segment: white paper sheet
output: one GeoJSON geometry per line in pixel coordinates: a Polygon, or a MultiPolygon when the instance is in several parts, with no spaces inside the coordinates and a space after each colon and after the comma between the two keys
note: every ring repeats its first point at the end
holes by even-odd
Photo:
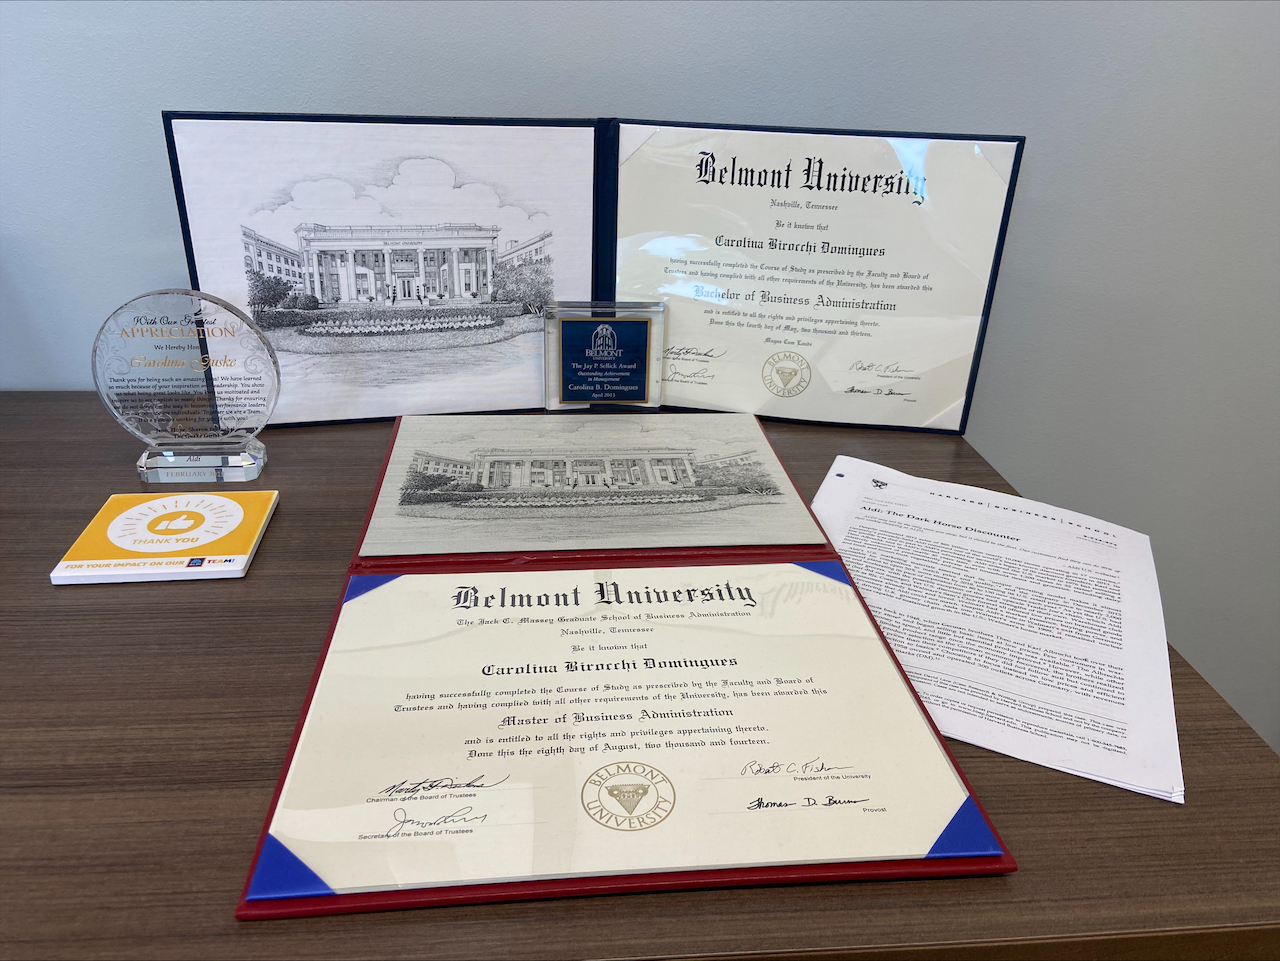
{"type": "Polygon", "coordinates": [[[837,458],[811,505],[941,731],[948,736],[1055,769],[1181,803],[1184,793],[1161,602],[1148,536],[1083,515],[1010,495],[914,477],[843,455],[837,458]]]}

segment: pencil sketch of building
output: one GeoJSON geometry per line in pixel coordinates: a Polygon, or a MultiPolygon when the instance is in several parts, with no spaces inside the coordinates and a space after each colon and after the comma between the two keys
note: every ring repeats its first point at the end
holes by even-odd
{"type": "Polygon", "coordinates": [[[361,554],[463,553],[534,549],[595,549],[614,546],[690,546],[714,544],[820,543],[821,535],[753,418],[735,414],[668,414],[653,416],[605,415],[555,417],[480,415],[461,418],[407,417],[401,423],[361,554]]]}
{"type": "Polygon", "coordinates": [[[546,231],[523,242],[509,241],[506,247],[498,256],[498,261],[503,264],[545,263],[551,259],[551,251],[552,231],[546,231]]]}
{"type": "MultiPolygon", "coordinates": [[[[284,278],[290,285],[288,293],[276,290],[277,306],[257,306],[254,317],[264,324],[288,380],[289,400],[316,411],[341,394],[328,388],[355,383],[377,389],[388,383],[467,381],[467,370],[495,363],[507,367],[522,388],[510,397],[515,407],[541,401],[540,387],[529,375],[540,366],[541,302],[553,295],[550,229],[522,242],[511,241],[501,255],[497,249],[502,227],[467,223],[340,226],[309,222],[294,226],[298,247],[292,249],[241,224],[245,274],[284,278]],[[519,277],[502,285],[502,269],[519,270],[519,277]]],[[[445,407],[502,406],[471,391],[470,397],[457,397],[445,407]]],[[[457,465],[439,471],[455,477],[457,465]]]]}
{"type": "Polygon", "coordinates": [[[408,468],[412,472],[443,475],[490,489],[503,488],[552,489],[620,489],[654,487],[694,487],[696,482],[695,452],[691,449],[659,448],[603,448],[574,450],[550,449],[495,448],[475,451],[469,461],[416,450],[408,468]]]}
{"type": "Polygon", "coordinates": [[[281,389],[272,424],[425,413],[541,408],[545,402],[543,307],[554,299],[583,300],[591,296],[594,223],[595,128],[589,124],[545,124],[400,122],[385,118],[237,119],[194,116],[174,119],[169,129],[192,270],[202,286],[247,311],[274,347],[280,369],[281,389]]]}
{"type": "Polygon", "coordinates": [[[731,454],[704,457],[699,463],[702,467],[724,466],[757,466],[761,463],[755,449],[731,454]]]}
{"type": "Polygon", "coordinates": [[[496,246],[501,227],[470,224],[336,226],[305,222],[295,228],[307,291],[324,303],[349,303],[375,301],[412,302],[466,300],[489,302],[492,298],[494,265],[501,260],[496,246]]]}
{"type": "Polygon", "coordinates": [[[300,252],[276,242],[241,224],[241,240],[244,251],[243,259],[246,273],[254,271],[270,276],[278,276],[287,280],[295,293],[306,293],[300,252]]]}
{"type": "Polygon", "coordinates": [[[373,226],[334,226],[305,222],[296,226],[298,249],[285,246],[241,225],[245,270],[284,277],[297,293],[310,293],[326,304],[357,303],[438,303],[450,301],[492,301],[495,265],[544,264],[550,262],[551,230],[523,242],[511,241],[502,253],[496,248],[500,227],[460,224],[373,226]]]}
{"type": "Polygon", "coordinates": [[[698,458],[692,449],[657,448],[564,450],[496,448],[475,451],[470,459],[461,459],[422,450],[415,450],[409,465],[409,473],[444,475],[458,482],[475,483],[485,488],[618,489],[641,487],[692,487],[698,482],[698,468],[725,467],[759,467],[761,462],[755,450],[698,458]]]}
{"type": "Polygon", "coordinates": [[[462,460],[441,455],[437,455],[422,451],[416,451],[408,468],[410,473],[415,473],[447,476],[459,481],[472,482],[475,474],[475,466],[473,460],[462,460]]]}

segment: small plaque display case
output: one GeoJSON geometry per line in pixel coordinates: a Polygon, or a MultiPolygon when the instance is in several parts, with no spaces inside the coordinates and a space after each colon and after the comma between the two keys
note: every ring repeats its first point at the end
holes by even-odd
{"type": "Polygon", "coordinates": [[[659,302],[626,303],[616,302],[557,302],[546,309],[546,406],[548,410],[593,409],[658,409],[662,399],[662,359],[666,304],[659,302]]]}

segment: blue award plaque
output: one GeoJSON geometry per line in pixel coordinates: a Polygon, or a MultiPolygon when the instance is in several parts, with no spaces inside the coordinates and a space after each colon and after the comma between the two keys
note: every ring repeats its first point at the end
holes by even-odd
{"type": "Polygon", "coordinates": [[[553,409],[591,405],[609,406],[618,404],[655,408],[661,403],[660,363],[665,305],[661,304],[560,303],[547,311],[547,407],[553,409]]]}
{"type": "Polygon", "coordinates": [[[564,319],[561,324],[561,402],[622,403],[644,403],[648,401],[647,363],[652,323],[647,319],[564,319]]]}

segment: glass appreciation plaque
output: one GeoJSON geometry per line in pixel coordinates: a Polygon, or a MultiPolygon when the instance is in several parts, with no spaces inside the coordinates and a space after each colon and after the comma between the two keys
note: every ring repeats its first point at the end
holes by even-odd
{"type": "Polygon", "coordinates": [[[665,312],[665,303],[557,302],[546,310],[546,405],[549,410],[621,406],[655,409],[661,404],[661,368],[665,312]]]}
{"type": "Polygon", "coordinates": [[[273,349],[249,317],[228,302],[199,291],[171,288],[138,296],[115,311],[100,329],[93,348],[93,372],[98,393],[121,426],[148,445],[137,464],[141,478],[148,482],[244,482],[258,477],[266,463],[265,447],[255,438],[268,421],[279,395],[280,370],[273,349]]]}

